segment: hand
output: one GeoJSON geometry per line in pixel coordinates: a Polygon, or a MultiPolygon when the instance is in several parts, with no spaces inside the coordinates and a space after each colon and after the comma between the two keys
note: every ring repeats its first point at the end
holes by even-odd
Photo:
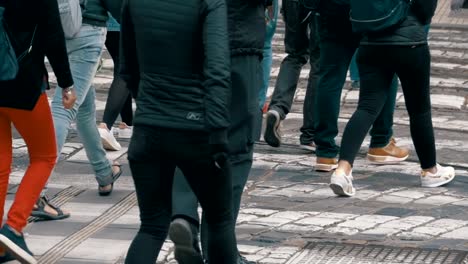
{"type": "Polygon", "coordinates": [[[74,105],[76,100],[77,99],[75,90],[74,89],[72,85],[71,87],[70,87],[63,89],[62,90],[62,102],[65,109],[69,109],[73,108],[74,105]]]}

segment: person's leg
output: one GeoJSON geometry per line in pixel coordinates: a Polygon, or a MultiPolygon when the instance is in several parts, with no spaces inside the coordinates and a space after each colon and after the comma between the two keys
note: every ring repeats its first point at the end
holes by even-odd
{"type": "Polygon", "coordinates": [[[259,94],[260,108],[264,106],[268,89],[271,72],[272,62],[272,41],[276,30],[278,11],[278,0],[273,0],[273,16],[270,20],[266,27],[266,34],[264,46],[262,66],[263,74],[263,84],[260,90],[259,94]]]}
{"type": "Polygon", "coordinates": [[[206,238],[205,250],[209,253],[205,256],[209,263],[237,263],[237,257],[236,242],[234,230],[235,222],[232,215],[232,187],[231,174],[229,162],[220,165],[221,169],[215,165],[211,156],[210,149],[207,136],[197,135],[195,136],[184,136],[189,139],[192,138],[193,143],[188,142],[175,148],[175,150],[184,148],[183,152],[179,154],[180,158],[179,165],[194,192],[199,199],[203,210],[203,217],[206,229],[207,239],[206,238]]]}
{"type": "Polygon", "coordinates": [[[291,108],[298,83],[302,67],[307,63],[309,57],[308,23],[303,21],[307,15],[303,7],[298,1],[290,0],[284,0],[282,7],[285,26],[285,40],[284,38],[285,52],[288,54],[281,64],[276,84],[269,107],[266,119],[266,127],[264,137],[265,141],[271,146],[275,147],[279,147],[281,143],[281,137],[278,131],[280,121],[285,119],[291,108]]]}
{"type": "MultiPolygon", "coordinates": [[[[11,121],[9,115],[9,109],[5,108],[0,108],[0,216],[4,217],[4,211],[5,201],[8,189],[9,177],[11,172],[12,158],[12,134],[11,121]]],[[[3,218],[1,223],[3,224],[3,218]]]]}
{"type": "Polygon", "coordinates": [[[106,186],[114,182],[113,175],[110,161],[107,158],[106,153],[102,145],[98,130],[96,126],[96,110],[95,101],[96,97],[94,88],[91,88],[88,93],[79,110],[77,116],[77,130],[84,147],[86,154],[95,173],[97,182],[101,186],[106,186]]]}
{"type": "MultiPolygon", "coordinates": [[[[356,60],[357,55],[357,51],[356,51],[352,58],[349,69],[350,74],[350,78],[352,82],[358,82],[358,84],[360,79],[359,76],[359,72],[356,60]]],[[[355,88],[354,86],[353,88],[355,88]]]]}
{"type": "Polygon", "coordinates": [[[430,57],[428,45],[425,45],[414,48],[408,47],[397,48],[397,52],[400,60],[396,67],[398,75],[401,81],[406,105],[410,119],[410,128],[412,137],[416,152],[420,160],[422,169],[428,169],[436,166],[436,152],[434,134],[432,123],[430,91],[430,57]]]}
{"type": "Polygon", "coordinates": [[[310,65],[310,69],[308,82],[306,92],[303,108],[303,125],[300,130],[301,132],[300,140],[300,144],[305,148],[309,150],[315,150],[314,143],[315,132],[314,123],[314,115],[316,96],[316,91],[318,83],[319,75],[320,51],[320,43],[317,25],[317,16],[312,14],[310,18],[309,27],[309,51],[310,57],[309,61],[310,65]]]}
{"type": "Polygon", "coordinates": [[[171,200],[172,184],[175,167],[175,162],[167,157],[163,144],[162,131],[156,128],[143,127],[138,126],[134,128],[134,136],[131,141],[129,149],[128,156],[130,166],[135,185],[140,211],[141,226],[128,251],[125,262],[127,264],[155,263],[161,248],[166,238],[171,216],[171,200]]]}
{"type": "Polygon", "coordinates": [[[128,126],[133,126],[133,118],[132,99],[130,93],[129,93],[125,102],[122,108],[120,113],[123,124],[124,123],[128,126]]]}
{"type": "Polygon", "coordinates": [[[108,126],[106,127],[110,130],[112,127],[119,114],[124,112],[126,115],[126,121],[122,121],[128,125],[132,125],[132,118],[133,117],[129,118],[128,113],[129,110],[132,117],[133,115],[131,105],[131,98],[130,93],[124,80],[120,78],[118,69],[119,61],[119,50],[120,32],[107,32],[106,46],[114,62],[114,78],[109,90],[108,98],[107,99],[103,117],[103,122],[108,126]],[[130,99],[130,109],[128,102],[130,99]]]}
{"type": "Polygon", "coordinates": [[[316,146],[317,163],[315,169],[321,171],[330,171],[336,167],[336,162],[335,157],[337,156],[339,148],[335,142],[335,138],[338,133],[338,118],[340,109],[341,93],[345,80],[350,61],[356,49],[355,44],[350,42],[334,40],[326,40],[321,42],[320,65],[320,76],[317,88],[316,101],[314,114],[316,134],[314,139],[316,146]]]}

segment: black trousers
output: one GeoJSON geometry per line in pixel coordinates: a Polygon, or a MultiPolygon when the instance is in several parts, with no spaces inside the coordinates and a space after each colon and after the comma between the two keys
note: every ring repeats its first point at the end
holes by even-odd
{"type": "Polygon", "coordinates": [[[417,46],[371,46],[361,45],[358,52],[357,60],[361,81],[360,96],[357,110],[348,123],[343,136],[340,155],[340,159],[353,163],[355,157],[370,127],[381,111],[391,91],[390,86],[394,75],[397,74],[401,82],[406,105],[410,119],[410,126],[411,134],[415,148],[423,169],[433,168],[436,164],[436,154],[434,134],[432,123],[430,92],[430,65],[431,61],[428,44],[417,46]]]}
{"type": "Polygon", "coordinates": [[[120,32],[116,31],[108,31],[105,44],[111,56],[114,63],[114,78],[109,90],[109,94],[107,99],[103,117],[103,121],[109,129],[112,127],[120,113],[122,121],[126,123],[127,125],[132,126],[133,122],[132,97],[125,81],[119,77],[119,50],[120,32]]]}
{"type": "MultiPolygon", "coordinates": [[[[258,107],[258,90],[260,89],[262,81],[262,75],[261,62],[259,57],[254,55],[248,56],[236,56],[231,59],[231,72],[232,94],[230,109],[231,119],[231,124],[228,135],[229,147],[229,159],[231,164],[232,178],[232,188],[233,199],[231,204],[233,215],[233,219],[236,220],[238,215],[243,191],[249,175],[253,160],[253,149],[255,138],[257,137],[261,124],[258,117],[261,113],[258,107]]],[[[181,173],[176,173],[174,182],[173,201],[173,210],[174,218],[178,217],[182,217],[198,225],[200,222],[197,210],[198,206],[198,202],[186,180],[181,173]]],[[[203,251],[211,250],[207,245],[207,236],[209,236],[209,228],[207,231],[207,221],[204,210],[202,224],[202,243],[203,251]]]]}
{"type": "Polygon", "coordinates": [[[319,39],[317,25],[317,18],[315,13],[310,13],[298,0],[283,0],[282,11],[285,24],[285,37],[284,41],[286,56],[281,65],[274,92],[270,104],[269,109],[276,110],[280,115],[281,119],[285,119],[291,108],[302,68],[309,60],[310,66],[309,76],[303,108],[303,113],[304,117],[301,129],[300,144],[307,144],[313,143],[315,134],[314,123],[314,109],[316,89],[319,76],[318,70],[319,66],[320,52],[319,39]]]}
{"type": "Polygon", "coordinates": [[[234,231],[234,219],[232,215],[232,185],[229,161],[221,164],[222,170],[216,166],[208,140],[209,136],[206,132],[183,131],[153,127],[135,126],[128,153],[128,157],[137,193],[141,224],[140,230],[130,246],[125,263],[130,264],[154,264],[167,235],[172,213],[172,184],[176,167],[180,168],[203,208],[208,231],[207,246],[210,253],[207,257],[210,263],[224,263],[231,264],[237,261],[235,236],[234,231]]]}

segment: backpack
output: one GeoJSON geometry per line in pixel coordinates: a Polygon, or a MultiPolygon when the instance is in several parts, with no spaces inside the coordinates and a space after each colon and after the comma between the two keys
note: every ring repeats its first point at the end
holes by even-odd
{"type": "Polygon", "coordinates": [[[430,24],[433,16],[434,16],[437,6],[438,1],[436,0],[413,0],[411,9],[420,22],[424,25],[430,24]]]}
{"type": "Polygon", "coordinates": [[[354,32],[359,33],[374,33],[389,30],[395,28],[407,18],[411,4],[413,0],[350,0],[350,8],[351,6],[350,18],[354,32]]]}
{"type": "Polygon", "coordinates": [[[80,29],[82,24],[82,13],[80,4],[80,0],[58,0],[59,11],[62,25],[66,40],[67,39],[71,39],[76,36],[80,29]]]}
{"type": "Polygon", "coordinates": [[[10,81],[16,79],[17,76],[20,69],[30,57],[32,51],[36,33],[37,29],[37,24],[32,34],[31,40],[29,44],[25,50],[18,55],[13,44],[15,44],[18,46],[16,42],[8,28],[4,15],[5,8],[0,6],[0,58],[2,58],[0,65],[0,81],[10,81]]]}
{"type": "Polygon", "coordinates": [[[0,81],[9,81],[15,79],[19,71],[19,67],[14,49],[11,43],[9,35],[7,29],[7,25],[3,15],[5,10],[3,7],[0,7],[0,58],[2,58],[0,65],[0,81]]]}

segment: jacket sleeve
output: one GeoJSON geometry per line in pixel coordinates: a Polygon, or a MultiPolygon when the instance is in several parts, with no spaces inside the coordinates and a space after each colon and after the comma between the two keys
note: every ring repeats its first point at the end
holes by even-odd
{"type": "Polygon", "coordinates": [[[135,36],[134,27],[129,10],[129,0],[124,0],[122,8],[121,22],[120,45],[120,75],[123,80],[127,82],[127,86],[131,91],[134,98],[136,97],[138,88],[139,80],[139,71],[137,54],[136,49],[136,41],[135,36]]]}
{"type": "Polygon", "coordinates": [[[45,48],[45,53],[57,78],[58,85],[64,89],[73,85],[73,80],[70,68],[63,29],[61,24],[60,15],[58,7],[58,2],[55,0],[45,0],[45,6],[43,15],[41,21],[43,22],[39,26],[40,30],[44,32],[45,48]]]}
{"type": "Polygon", "coordinates": [[[103,0],[103,3],[106,10],[110,12],[113,17],[114,17],[116,21],[120,23],[121,21],[121,16],[122,4],[123,0],[103,0]]]}
{"type": "Polygon", "coordinates": [[[231,96],[230,73],[230,58],[227,21],[227,9],[224,0],[206,0],[206,16],[204,20],[203,31],[203,36],[205,59],[203,68],[204,78],[203,84],[206,90],[205,107],[206,111],[205,115],[207,128],[211,131],[210,144],[216,144],[221,143],[226,141],[226,130],[230,124],[229,117],[228,108],[231,96]]]}

